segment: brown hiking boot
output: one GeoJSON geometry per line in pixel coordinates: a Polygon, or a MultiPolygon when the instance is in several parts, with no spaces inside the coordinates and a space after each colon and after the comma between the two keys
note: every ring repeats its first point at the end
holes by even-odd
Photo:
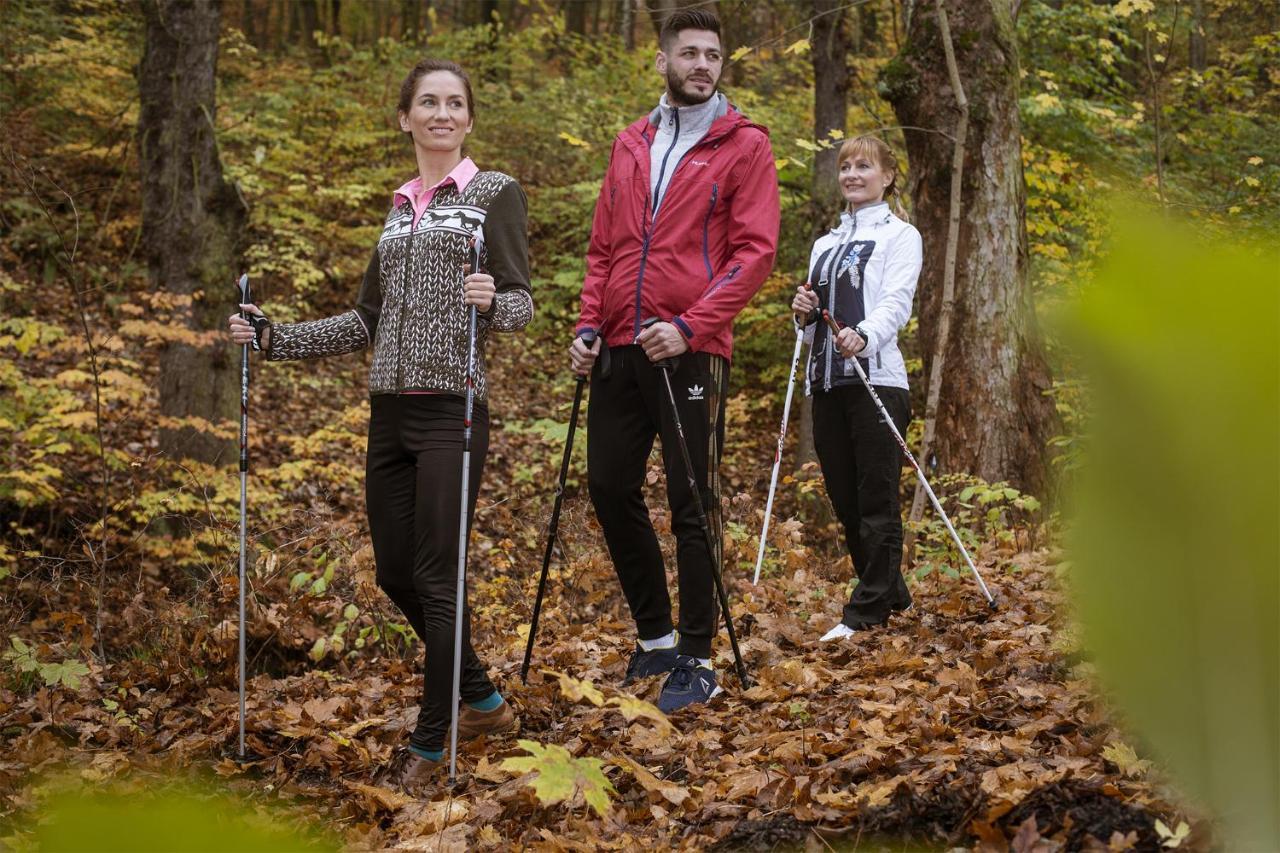
{"type": "Polygon", "coordinates": [[[509,703],[505,701],[492,711],[485,712],[476,710],[465,703],[462,706],[458,721],[458,736],[460,740],[468,740],[484,735],[491,735],[515,730],[518,726],[518,722],[509,703]]]}
{"type": "Polygon", "coordinates": [[[398,789],[411,793],[421,790],[433,782],[445,763],[443,759],[436,761],[423,758],[410,750],[406,749],[392,761],[386,769],[376,777],[376,784],[386,787],[398,789]]]}

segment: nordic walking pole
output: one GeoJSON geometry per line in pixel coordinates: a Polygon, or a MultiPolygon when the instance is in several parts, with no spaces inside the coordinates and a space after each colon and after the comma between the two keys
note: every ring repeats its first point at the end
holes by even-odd
{"type": "MultiPolygon", "coordinates": [[[[693,501],[703,533],[710,561],[712,576],[725,622],[735,662],[735,667],[742,689],[749,688],[751,683],[740,651],[732,620],[728,598],[717,559],[715,543],[701,497],[701,493],[697,483],[678,411],[670,377],[671,372],[675,366],[675,359],[669,358],[654,363],[662,375],[677,435],[677,440],[693,501]]],[[[642,324],[642,328],[647,328],[660,321],[655,317],[647,320],[642,324]]]]}
{"type": "MultiPolygon", "coordinates": [[[[239,448],[240,494],[240,526],[238,592],[239,596],[238,641],[238,687],[239,709],[238,755],[241,760],[245,759],[246,681],[246,608],[245,604],[246,564],[248,442],[248,407],[250,344],[245,342],[242,347],[239,448]]],[[[244,274],[238,280],[239,300],[241,304],[252,304],[248,275],[244,274]]],[[[250,320],[248,313],[242,309],[241,318],[250,320]]]]}
{"type": "MultiPolygon", "coordinates": [[[[527,675],[535,642],[548,573],[557,533],[560,514],[581,403],[587,379],[587,375],[578,375],[569,423],[565,448],[553,505],[547,540],[525,653],[520,674],[522,684],[527,683],[527,675]]],[[[595,331],[588,329],[579,335],[589,349],[597,338],[595,331]]]]}
{"type": "MultiPolygon", "coordinates": [[[[462,465],[457,577],[455,604],[455,629],[452,686],[452,717],[450,731],[450,759],[447,784],[456,785],[456,767],[460,694],[460,674],[462,658],[462,644],[465,609],[465,591],[468,542],[469,472],[471,451],[472,420],[474,401],[477,328],[477,310],[475,305],[468,305],[468,343],[462,465]]],[[[483,230],[477,226],[471,242],[469,272],[479,272],[480,258],[483,247],[483,230]]]]}
{"type": "MultiPolygon", "coordinates": [[[[991,609],[997,609],[997,603],[962,543],[952,523],[929,484],[922,468],[913,455],[889,415],[886,408],[874,390],[858,359],[854,358],[849,360],[853,365],[859,377],[878,409],[882,419],[889,427],[900,448],[914,469],[922,486],[936,511],[943,520],[946,527],[978,584],[991,609]]],[[[825,309],[822,313],[823,318],[831,330],[833,336],[838,335],[840,327],[825,309]]]]}
{"type": "Polygon", "coordinates": [[[784,405],[782,420],[768,494],[756,565],[752,585],[758,585],[767,541],[767,532],[770,524],[772,507],[783,453],[789,415],[797,368],[803,343],[804,329],[797,327],[795,338],[795,344],[784,405]]]}

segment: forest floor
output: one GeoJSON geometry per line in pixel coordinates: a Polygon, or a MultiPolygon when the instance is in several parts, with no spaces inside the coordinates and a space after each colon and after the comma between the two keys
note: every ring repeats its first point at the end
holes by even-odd
{"type": "MultiPolygon", "coordinates": [[[[193,581],[140,564],[103,590],[107,656],[87,655],[87,676],[48,686],[12,678],[0,685],[0,845],[32,844],[56,778],[140,795],[173,778],[196,779],[303,833],[320,831],[349,849],[613,849],[664,846],[728,849],[886,849],[1149,850],[1204,847],[1210,835],[1117,731],[1095,691],[1092,670],[1067,617],[1060,553],[1029,532],[983,544],[975,555],[1001,605],[990,612],[970,579],[936,573],[911,581],[915,610],[839,644],[817,640],[839,618],[852,570],[831,526],[805,525],[796,483],[782,486],[766,576],[753,588],[750,579],[780,404],[734,400],[726,464],[726,578],[752,687],[739,686],[722,631],[715,665],[727,691],[712,702],[665,718],[653,708],[660,679],[628,692],[618,688],[634,635],[579,476],[571,481],[529,684],[518,678],[571,392],[549,345],[541,374],[512,353],[495,353],[492,443],[473,547],[475,645],[522,722],[517,738],[567,749],[544,758],[544,773],[568,779],[562,803],[541,802],[528,773],[502,763],[526,753],[514,737],[468,743],[462,756],[465,785],[416,798],[376,785],[375,774],[407,739],[421,691],[416,644],[396,641],[395,612],[376,588],[359,493],[298,492],[307,535],[347,548],[325,589],[304,594],[292,581],[308,553],[284,544],[254,552],[249,616],[248,763],[236,762],[234,516],[218,509],[228,548],[207,576],[193,581]],[[347,644],[316,654],[338,613],[350,614],[347,644]],[[351,642],[358,625],[380,629],[367,644],[351,642]],[[1158,830],[1185,822],[1192,834],[1174,839],[1158,830]]],[[[362,366],[349,358],[299,372],[269,366],[257,374],[258,466],[279,466],[291,459],[279,425],[306,435],[363,406],[362,366]]],[[[26,608],[25,630],[79,636],[93,648],[94,585],[38,569],[16,579],[26,608]]],[[[650,506],[670,559],[669,523],[656,453],[650,466],[650,506]]],[[[152,439],[144,410],[119,429],[144,443],[152,439]]],[[[360,468],[357,453],[341,463],[360,468]]]]}

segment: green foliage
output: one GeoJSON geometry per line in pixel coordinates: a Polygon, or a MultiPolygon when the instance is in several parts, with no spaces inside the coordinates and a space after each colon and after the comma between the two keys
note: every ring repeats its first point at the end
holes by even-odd
{"type": "Polygon", "coordinates": [[[80,687],[82,677],[89,674],[90,669],[78,660],[70,659],[53,662],[43,662],[39,660],[35,648],[16,636],[10,636],[10,648],[4,652],[3,657],[18,674],[31,674],[38,675],[45,685],[50,687],[60,685],[74,691],[80,687]]]}
{"type": "Polygon", "coordinates": [[[603,773],[603,761],[595,758],[576,758],[565,748],[556,744],[542,745],[533,741],[520,739],[517,744],[528,753],[528,757],[507,758],[502,763],[502,768],[517,773],[536,773],[529,783],[541,804],[549,805],[572,800],[580,791],[586,803],[602,818],[608,813],[610,795],[616,793],[612,784],[603,773]]]}
{"type": "MultiPolygon", "coordinates": [[[[1003,482],[991,484],[971,475],[953,474],[936,478],[931,484],[947,512],[963,544],[973,558],[980,544],[990,541],[1013,548],[1021,534],[1034,544],[1042,508],[1040,501],[1030,495],[1025,495],[1003,482]]],[[[927,507],[925,518],[909,527],[916,534],[917,562],[912,574],[918,580],[936,571],[952,580],[968,571],[941,517],[927,507]]]]}
{"type": "MultiPolygon", "coordinates": [[[[1029,147],[1057,151],[1086,168],[1072,168],[1068,179],[1085,186],[1133,187],[1145,195],[1157,189],[1155,154],[1156,119],[1160,121],[1164,198],[1214,227],[1253,228],[1273,235],[1280,224],[1280,81],[1273,70],[1280,64],[1280,33],[1261,33],[1247,22],[1248,14],[1231,2],[1206,3],[1201,23],[1177,4],[1138,2],[1107,4],[1070,0],[1026,5],[1019,17],[1024,75],[1021,112],[1029,147]],[[1194,68],[1185,50],[1191,26],[1204,26],[1209,54],[1205,68],[1194,68]],[[1078,56],[1092,56],[1096,61],[1078,62],[1078,56]]],[[[1029,177],[1029,220],[1035,192],[1029,177]]]]}
{"type": "Polygon", "coordinates": [[[339,849],[333,841],[312,830],[306,834],[283,825],[263,807],[186,789],[170,788],[127,789],[117,784],[107,791],[87,792],[81,784],[61,783],[40,811],[40,822],[29,830],[33,850],[93,850],[105,853],[157,853],[179,849],[186,851],[239,851],[269,853],[280,851],[322,851],[339,849]]]}
{"type": "Polygon", "coordinates": [[[1280,390],[1276,381],[1280,308],[1274,280],[1280,257],[1245,246],[1205,240],[1198,226],[1157,215],[1124,223],[1111,258],[1077,311],[1074,347],[1084,354],[1095,404],[1074,512],[1072,581],[1087,642],[1105,683],[1135,728],[1191,792],[1206,800],[1223,819],[1232,849],[1273,849],[1280,845],[1280,763],[1274,725],[1280,711],[1276,674],[1280,667],[1280,555],[1276,535],[1280,473],[1280,390]],[[1231,310],[1203,310],[1207,283],[1231,310]],[[1187,349],[1186,328],[1207,344],[1187,349]]]}

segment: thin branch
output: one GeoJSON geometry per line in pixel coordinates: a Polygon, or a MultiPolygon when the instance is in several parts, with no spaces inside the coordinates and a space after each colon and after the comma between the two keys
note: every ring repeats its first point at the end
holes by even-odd
{"type": "MultiPolygon", "coordinates": [[[[871,0],[853,0],[853,1],[819,13],[784,31],[775,36],[748,46],[751,53],[784,39],[788,35],[798,30],[811,28],[813,22],[822,17],[833,14],[871,2],[871,0]]],[[[734,64],[734,60],[730,60],[726,65],[734,64]]]]}
{"type": "MultiPolygon", "coordinates": [[[[945,253],[942,302],[929,377],[920,458],[927,466],[936,431],[937,417],[954,299],[956,263],[958,248],[963,174],[969,118],[969,105],[960,76],[944,0],[935,0],[941,37],[949,76],[959,114],[953,143],[948,230],[945,253]]],[[[918,480],[909,517],[911,523],[918,522],[922,515],[925,497],[922,479],[918,480]]],[[[909,554],[914,541],[914,536],[908,533],[906,545],[909,554]]]]}
{"type": "Polygon", "coordinates": [[[86,552],[98,570],[95,612],[95,642],[99,659],[105,663],[105,656],[102,632],[102,614],[108,550],[109,471],[106,455],[103,425],[100,368],[85,301],[85,292],[78,285],[75,266],[80,230],[80,218],[74,197],[64,189],[45,171],[40,172],[70,204],[74,218],[75,231],[70,249],[61,227],[36,186],[34,174],[22,166],[13,151],[8,150],[8,158],[12,171],[16,174],[49,222],[58,240],[60,253],[54,255],[67,278],[75,297],[76,307],[88,353],[94,387],[95,427],[101,471],[101,490],[99,508],[100,541],[96,553],[91,542],[85,537],[86,552]]]}

